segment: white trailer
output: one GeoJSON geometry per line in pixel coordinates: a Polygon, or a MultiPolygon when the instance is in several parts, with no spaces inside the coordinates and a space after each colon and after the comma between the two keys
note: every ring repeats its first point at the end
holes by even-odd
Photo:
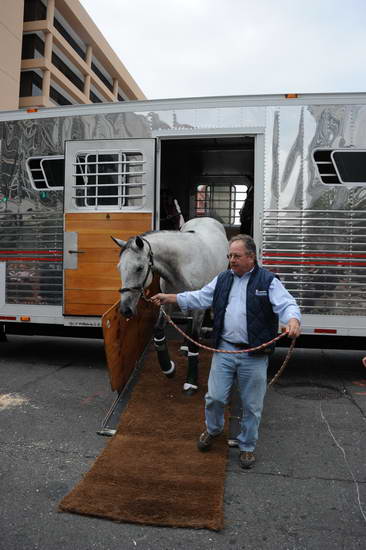
{"type": "Polygon", "coordinates": [[[303,338],[318,336],[314,345],[331,346],[339,335],[356,348],[366,334],[366,94],[290,94],[284,95],[172,99],[86,105],[0,113],[1,162],[0,167],[0,323],[7,332],[67,332],[67,328],[86,328],[88,335],[101,326],[101,316],[118,298],[119,277],[116,268],[118,252],[109,235],[125,239],[137,233],[169,226],[176,227],[179,217],[173,206],[178,204],[185,220],[200,215],[214,215],[224,223],[229,237],[243,229],[252,233],[257,243],[259,263],[276,272],[298,301],[303,313],[303,338]],[[241,209],[247,220],[240,220],[241,209]]]}

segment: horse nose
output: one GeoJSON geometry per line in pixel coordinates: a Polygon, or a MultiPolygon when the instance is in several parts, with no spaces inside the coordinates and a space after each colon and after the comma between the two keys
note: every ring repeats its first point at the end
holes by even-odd
{"type": "Polygon", "coordinates": [[[120,310],[123,316],[127,318],[131,318],[133,316],[133,312],[131,308],[129,306],[125,306],[121,305],[120,308],[120,310]]]}

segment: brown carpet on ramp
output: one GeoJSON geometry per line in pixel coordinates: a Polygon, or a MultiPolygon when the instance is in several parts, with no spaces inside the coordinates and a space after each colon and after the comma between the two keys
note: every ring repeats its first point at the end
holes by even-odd
{"type": "Polygon", "coordinates": [[[80,514],[99,517],[122,522],[178,527],[205,528],[219,531],[223,526],[223,503],[225,472],[227,456],[226,438],[220,436],[210,452],[202,453],[197,450],[196,441],[204,426],[204,404],[203,397],[206,390],[211,354],[205,351],[200,352],[200,390],[194,397],[186,397],[181,393],[186,371],[186,358],[175,353],[179,346],[178,342],[170,342],[171,357],[176,361],[177,373],[175,379],[167,379],[160,371],[155,352],[151,349],[145,359],[144,367],[120,422],[117,433],[109,442],[90,470],[83,479],[60,503],[60,510],[80,514]]]}

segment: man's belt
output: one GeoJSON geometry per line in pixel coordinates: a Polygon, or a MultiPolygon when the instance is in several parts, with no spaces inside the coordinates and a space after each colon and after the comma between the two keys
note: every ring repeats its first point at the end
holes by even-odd
{"type": "Polygon", "coordinates": [[[222,339],[223,341],[228,343],[237,348],[238,349],[248,349],[250,347],[249,344],[242,342],[236,343],[238,342],[233,342],[223,339],[222,339]]]}

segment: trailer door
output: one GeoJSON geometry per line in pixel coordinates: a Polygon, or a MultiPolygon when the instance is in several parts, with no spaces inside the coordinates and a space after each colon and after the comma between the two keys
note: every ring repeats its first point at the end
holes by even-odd
{"type": "Polygon", "coordinates": [[[121,283],[117,268],[119,249],[112,240],[111,235],[126,240],[132,236],[153,229],[154,211],[154,153],[155,145],[153,139],[124,139],[112,140],[67,141],[65,149],[65,188],[64,290],[64,315],[101,315],[118,300],[121,283]]]}

